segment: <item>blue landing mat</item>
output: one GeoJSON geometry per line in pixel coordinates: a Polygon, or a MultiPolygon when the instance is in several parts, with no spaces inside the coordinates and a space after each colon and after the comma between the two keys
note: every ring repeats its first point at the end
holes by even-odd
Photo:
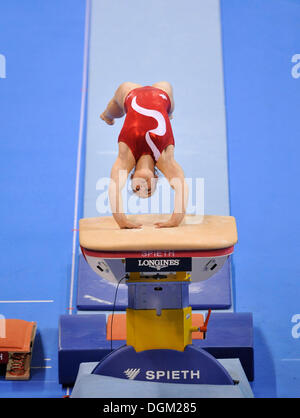
{"type": "MultiPolygon", "coordinates": [[[[79,256],[78,271],[77,304],[77,310],[98,311],[105,311],[113,309],[113,304],[115,296],[116,285],[107,281],[94,272],[86,262],[82,254],[79,256]]],[[[231,278],[230,257],[225,263],[221,270],[211,278],[205,281],[195,282],[190,285],[189,292],[190,304],[193,309],[201,310],[205,310],[210,308],[214,310],[229,309],[232,303],[231,298],[231,278]]],[[[128,304],[127,287],[125,284],[120,284],[118,290],[115,308],[117,310],[125,310],[128,304]]],[[[109,265],[115,276],[120,279],[124,276],[125,272],[124,264],[118,259],[105,260],[109,265]]],[[[197,271],[193,271],[193,275],[197,275],[197,271]]]]}

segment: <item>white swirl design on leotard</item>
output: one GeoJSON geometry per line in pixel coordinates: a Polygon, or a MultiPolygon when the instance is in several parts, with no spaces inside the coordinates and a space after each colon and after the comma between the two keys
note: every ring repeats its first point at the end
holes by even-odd
{"type": "Polygon", "coordinates": [[[165,119],[162,113],[153,109],[147,109],[142,107],[137,104],[136,99],[136,95],[132,100],[131,105],[134,110],[142,115],[154,118],[157,121],[158,125],[155,129],[150,130],[146,132],[145,137],[147,143],[151,149],[154,155],[156,161],[157,161],[161,154],[160,152],[152,140],[150,136],[150,133],[157,134],[155,135],[161,136],[165,135],[166,131],[166,124],[165,119]]]}

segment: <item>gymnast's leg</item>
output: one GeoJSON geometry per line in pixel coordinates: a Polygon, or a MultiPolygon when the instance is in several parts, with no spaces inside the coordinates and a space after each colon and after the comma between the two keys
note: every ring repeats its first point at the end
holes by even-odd
{"type": "Polygon", "coordinates": [[[169,114],[170,119],[172,118],[172,114],[174,110],[175,104],[174,102],[173,91],[172,85],[168,82],[164,81],[160,81],[153,84],[152,86],[160,89],[166,92],[168,95],[170,99],[171,103],[171,108],[169,114]]]}

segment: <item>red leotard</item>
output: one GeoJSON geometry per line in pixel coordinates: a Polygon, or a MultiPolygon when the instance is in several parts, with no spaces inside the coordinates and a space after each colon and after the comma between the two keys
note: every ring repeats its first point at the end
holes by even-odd
{"type": "Polygon", "coordinates": [[[136,161],[144,154],[150,154],[156,162],[163,150],[169,145],[174,145],[174,138],[168,114],[171,109],[171,104],[170,99],[164,91],[153,87],[147,86],[134,89],[128,94],[125,100],[124,105],[126,116],[122,129],[119,135],[118,142],[124,142],[131,150],[136,161]]]}

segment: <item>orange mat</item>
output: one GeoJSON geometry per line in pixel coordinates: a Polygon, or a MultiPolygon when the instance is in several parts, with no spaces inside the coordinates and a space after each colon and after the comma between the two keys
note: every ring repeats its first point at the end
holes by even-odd
{"type": "Polygon", "coordinates": [[[1,319],[0,328],[1,326],[0,343],[0,363],[6,364],[6,369],[5,380],[28,380],[30,377],[30,367],[33,345],[35,337],[37,323],[18,319],[1,319]]]}
{"type": "MultiPolygon", "coordinates": [[[[107,324],[106,335],[107,340],[126,340],[126,313],[116,314],[112,315],[112,314],[108,316],[107,324]],[[112,328],[112,339],[111,336],[111,326],[112,328]],[[112,319],[113,316],[113,321],[112,319]]],[[[194,313],[192,315],[192,327],[198,327],[203,326],[204,322],[204,318],[202,314],[194,313]]],[[[203,332],[193,332],[193,339],[203,339],[203,332]]]]}
{"type": "Polygon", "coordinates": [[[35,329],[36,323],[18,319],[5,319],[3,328],[2,332],[5,337],[0,339],[0,351],[5,352],[31,352],[31,343],[33,334],[35,329]]]}

